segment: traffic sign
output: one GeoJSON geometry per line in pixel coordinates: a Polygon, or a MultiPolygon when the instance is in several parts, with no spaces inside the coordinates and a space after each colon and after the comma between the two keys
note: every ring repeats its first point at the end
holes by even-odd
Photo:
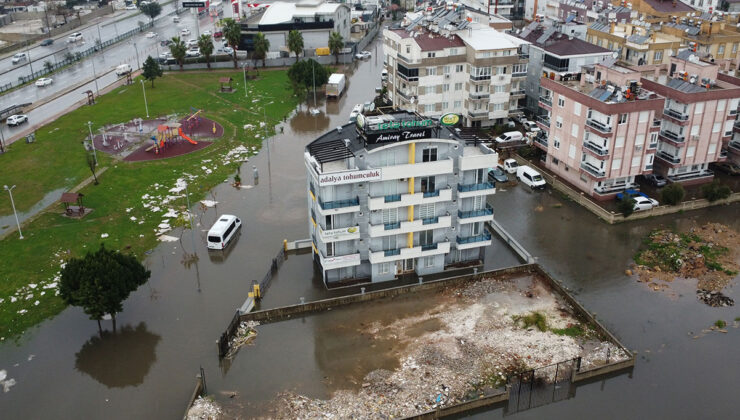
{"type": "Polygon", "coordinates": [[[185,8],[201,8],[205,7],[205,2],[183,2],[182,5],[185,8]]]}

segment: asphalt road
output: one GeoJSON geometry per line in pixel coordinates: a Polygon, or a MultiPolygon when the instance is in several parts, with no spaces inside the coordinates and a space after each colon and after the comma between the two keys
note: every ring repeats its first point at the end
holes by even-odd
{"type": "MultiPolygon", "coordinates": [[[[23,124],[18,127],[9,127],[3,123],[0,129],[7,143],[28,131],[35,126],[40,126],[54,116],[58,115],[74,104],[84,99],[86,90],[99,91],[112,84],[118,79],[113,71],[120,64],[127,63],[137,70],[149,54],[156,58],[161,52],[170,51],[167,47],[160,47],[158,41],[180,35],[181,28],[191,29],[191,34],[185,38],[196,37],[195,17],[187,12],[180,14],[180,23],[174,23],[170,14],[174,13],[174,3],[163,7],[163,13],[155,21],[155,25],[151,30],[158,35],[153,38],[147,38],[145,32],[114,45],[62,71],[49,76],[54,80],[53,84],[43,87],[37,87],[33,84],[9,93],[0,97],[1,108],[17,103],[38,102],[46,101],[55,96],[60,96],[45,104],[26,113],[29,118],[29,124],[23,124]],[[65,94],[61,93],[87,80],[92,81],[65,94]],[[97,85],[93,81],[97,76],[97,85]]],[[[214,31],[215,19],[204,15],[200,20],[200,31],[209,30],[214,31]]],[[[116,24],[120,31],[125,31],[123,24],[137,26],[137,17],[116,24]]],[[[100,23],[101,33],[105,24],[108,31],[114,31],[114,23],[100,23]]],[[[86,31],[97,31],[97,24],[86,31]]],[[[88,40],[87,33],[82,30],[88,40]]]]}

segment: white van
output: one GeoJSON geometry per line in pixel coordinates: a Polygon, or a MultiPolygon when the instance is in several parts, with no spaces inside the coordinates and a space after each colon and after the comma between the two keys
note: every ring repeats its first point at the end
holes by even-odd
{"type": "Polygon", "coordinates": [[[333,97],[334,98],[338,98],[344,92],[346,78],[344,74],[336,73],[330,74],[330,76],[326,85],[326,94],[327,98],[333,97]]]}
{"type": "Polygon", "coordinates": [[[522,141],[523,137],[522,133],[517,131],[513,131],[509,132],[505,132],[494,140],[498,144],[503,144],[513,142],[522,141]]]}
{"type": "Polygon", "coordinates": [[[519,165],[515,159],[509,158],[504,161],[503,166],[504,171],[505,171],[510,174],[515,174],[519,165]]]}
{"type": "Polygon", "coordinates": [[[526,165],[517,167],[516,175],[516,179],[533,189],[544,189],[546,185],[545,181],[541,174],[529,166],[526,165]]]}
{"type": "Polygon", "coordinates": [[[207,239],[207,249],[213,249],[220,250],[224,249],[237,233],[241,226],[241,220],[233,215],[221,215],[218,220],[211,228],[208,232],[207,239]]]}
{"type": "Polygon", "coordinates": [[[115,70],[116,75],[119,77],[128,74],[132,72],[132,67],[128,64],[122,64],[118,66],[117,66],[115,70]]]}

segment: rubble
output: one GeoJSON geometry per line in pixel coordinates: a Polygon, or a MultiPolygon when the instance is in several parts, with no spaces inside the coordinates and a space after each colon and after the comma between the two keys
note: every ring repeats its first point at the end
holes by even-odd
{"type": "Polygon", "coordinates": [[[696,293],[699,300],[710,306],[715,307],[719,307],[734,306],[734,300],[718,291],[711,291],[703,289],[699,289],[696,293]]]}
{"type": "Polygon", "coordinates": [[[198,397],[188,411],[187,416],[187,420],[214,420],[219,418],[222,412],[221,408],[214,401],[209,398],[198,397]]]}

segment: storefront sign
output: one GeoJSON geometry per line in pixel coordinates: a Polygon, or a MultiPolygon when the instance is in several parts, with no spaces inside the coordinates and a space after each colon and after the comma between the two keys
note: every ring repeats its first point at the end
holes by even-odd
{"type": "Polygon", "coordinates": [[[382,178],[382,169],[373,169],[371,170],[351,171],[328,174],[323,175],[319,175],[319,186],[339,185],[344,184],[374,181],[380,181],[382,178]]]}
{"type": "Polygon", "coordinates": [[[457,125],[460,120],[460,116],[457,114],[450,113],[443,115],[440,119],[440,123],[445,126],[452,126],[457,125]]]}
{"type": "Polygon", "coordinates": [[[403,141],[423,139],[431,137],[431,129],[423,129],[419,130],[401,130],[394,132],[380,133],[366,134],[368,144],[386,143],[399,142],[403,141]]]}
{"type": "Polygon", "coordinates": [[[324,269],[338,268],[342,267],[346,267],[360,264],[360,254],[360,253],[347,255],[330,257],[322,258],[321,262],[324,269]]]}
{"type": "Polygon", "coordinates": [[[205,2],[194,2],[190,1],[192,2],[184,2],[182,3],[182,7],[187,8],[202,8],[206,6],[205,2]]]}
{"type": "Polygon", "coordinates": [[[434,125],[434,120],[430,119],[423,120],[394,121],[384,122],[378,124],[376,130],[380,131],[387,130],[393,130],[412,129],[419,128],[430,127],[434,125]]]}
{"type": "Polygon", "coordinates": [[[322,231],[321,235],[323,239],[336,240],[340,240],[345,237],[351,236],[359,233],[359,226],[352,226],[354,227],[341,228],[322,231]]]}

